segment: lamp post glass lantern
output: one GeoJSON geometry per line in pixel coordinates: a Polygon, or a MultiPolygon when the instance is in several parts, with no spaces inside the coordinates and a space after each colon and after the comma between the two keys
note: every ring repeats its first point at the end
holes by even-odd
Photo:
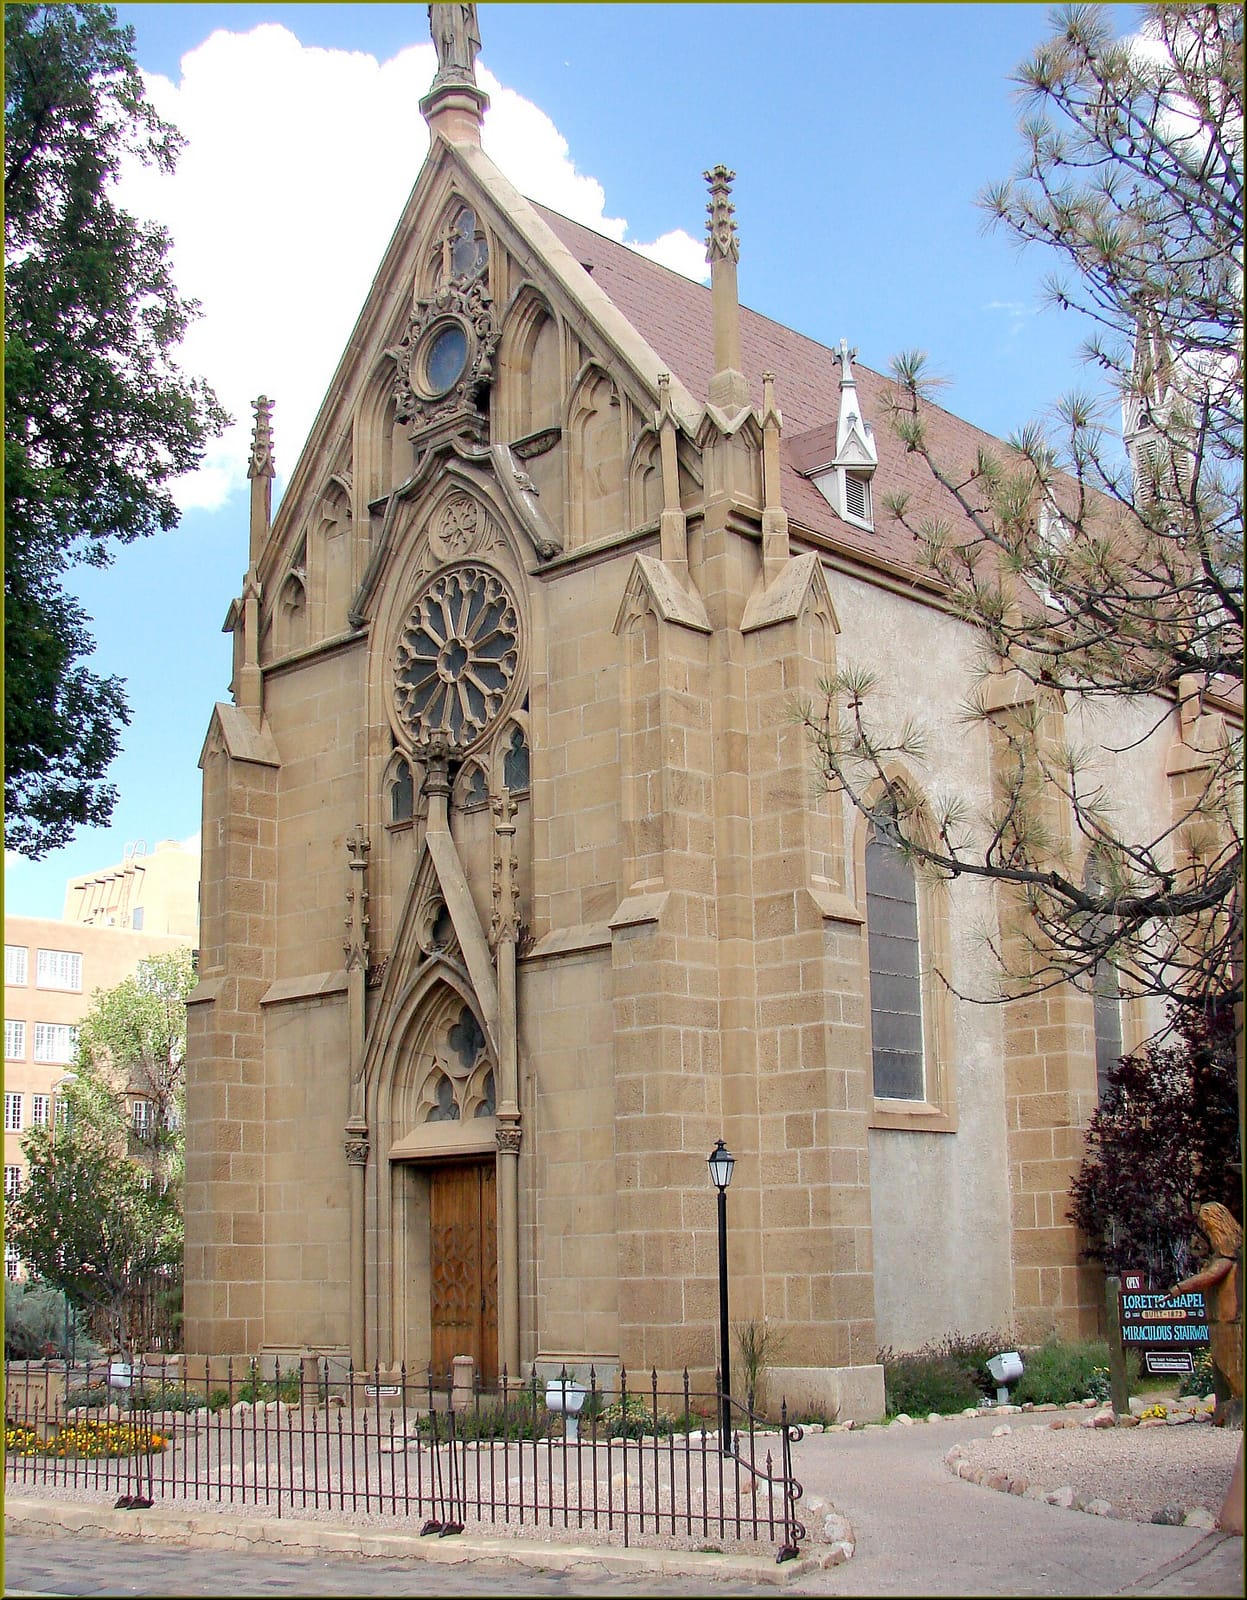
{"type": "Polygon", "coordinates": [[[726,1195],[736,1161],[720,1137],[708,1158],[709,1173],[717,1191],[719,1301],[720,1321],[721,1448],[724,1454],[731,1454],[730,1357],[728,1307],[726,1195]]]}

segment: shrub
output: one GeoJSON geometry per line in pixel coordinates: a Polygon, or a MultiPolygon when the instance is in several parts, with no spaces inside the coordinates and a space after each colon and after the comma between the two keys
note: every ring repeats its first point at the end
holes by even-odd
{"type": "Polygon", "coordinates": [[[618,1400],[604,1407],[596,1418],[592,1419],[594,1431],[612,1438],[626,1438],[635,1439],[652,1435],[666,1436],[677,1430],[676,1420],[668,1413],[654,1410],[652,1402],[644,1395],[628,1393],[625,1400],[618,1400]]]}
{"type": "MultiPolygon", "coordinates": [[[[1018,1404],[1070,1404],[1089,1397],[1107,1399],[1109,1392],[1109,1355],[1107,1343],[1101,1340],[1063,1341],[1052,1337],[1042,1345],[1023,1352],[1024,1373],[1011,1390],[1011,1399],[1018,1404]]],[[[1140,1373],[1138,1352],[1127,1349],[1127,1382],[1132,1389],[1137,1385],[1140,1373]]]]}
{"type": "MultiPolygon", "coordinates": [[[[557,1417],[545,1407],[543,1401],[525,1391],[504,1401],[457,1411],[454,1416],[454,1437],[461,1440],[533,1440],[551,1437],[556,1431],[557,1417]]],[[[449,1438],[450,1421],[446,1413],[435,1413],[417,1419],[417,1433],[435,1441],[449,1438]]]]}
{"type": "Polygon", "coordinates": [[[101,1409],[118,1402],[118,1395],[109,1389],[107,1384],[102,1382],[82,1385],[67,1389],[65,1397],[66,1409],[82,1408],[101,1409]]]}
{"type": "Polygon", "coordinates": [[[899,1354],[888,1348],[880,1351],[878,1359],[884,1367],[886,1415],[924,1416],[932,1412],[944,1413],[961,1411],[978,1403],[981,1393],[960,1364],[928,1346],[917,1352],[899,1354]]]}
{"type": "Polygon", "coordinates": [[[1178,1395],[1204,1397],[1214,1392],[1214,1378],[1211,1354],[1207,1346],[1196,1350],[1193,1355],[1193,1371],[1189,1374],[1182,1374],[1178,1395]]]}
{"type": "Polygon", "coordinates": [[[143,1386],[133,1392],[130,1404],[132,1409],[147,1409],[155,1411],[189,1412],[204,1408],[207,1403],[203,1395],[181,1385],[166,1384],[153,1386],[143,1386]]]}
{"type": "MultiPolygon", "coordinates": [[[[283,1373],[275,1380],[262,1380],[253,1364],[249,1377],[238,1388],[233,1397],[233,1403],[265,1403],[277,1400],[290,1404],[297,1404],[302,1399],[302,1378],[300,1369],[293,1368],[283,1373]]],[[[226,1390],[227,1404],[230,1395],[226,1390]]]]}
{"type": "Polygon", "coordinates": [[[44,1283],[24,1283],[6,1280],[4,1310],[4,1354],[6,1360],[27,1360],[67,1356],[66,1337],[75,1353],[82,1359],[92,1359],[100,1354],[99,1348],[81,1329],[81,1320],[72,1307],[67,1308],[63,1293],[44,1283]]]}
{"type": "Polygon", "coordinates": [[[767,1369],[782,1355],[787,1336],[764,1319],[749,1319],[733,1324],[733,1330],[743,1370],[746,1398],[751,1400],[759,1408],[766,1402],[762,1387],[767,1369]]]}

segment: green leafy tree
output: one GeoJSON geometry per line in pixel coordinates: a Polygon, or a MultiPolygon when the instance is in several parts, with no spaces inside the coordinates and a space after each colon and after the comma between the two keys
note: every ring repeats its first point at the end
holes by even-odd
{"type": "Polygon", "coordinates": [[[75,1308],[106,1320],[114,1346],[125,1347],[126,1310],[135,1295],[180,1278],[183,1242],[182,1194],[183,1158],[182,1115],[187,996],[195,980],[189,950],[142,961],[136,974],[110,990],[97,992],[80,1030],[77,1059],[63,1083],[56,1116],[49,1126],[31,1129],[22,1141],[28,1164],[27,1183],[8,1209],[5,1234],[37,1279],[63,1292],[75,1308]],[[149,1109],[138,1119],[131,1108],[136,1101],[149,1109]]]}
{"type": "Polygon", "coordinates": [[[1012,716],[990,712],[979,689],[965,708],[1003,743],[997,791],[986,808],[955,794],[920,804],[887,785],[892,760],[923,763],[926,731],[890,720],[867,673],[848,664],[806,718],[827,776],[882,831],[938,877],[980,876],[1014,888],[999,933],[985,930],[1001,979],[984,1000],[1034,993],[1068,981],[1092,993],[1114,969],[1119,987],[1205,1010],[1242,997],[1242,734],[1230,701],[1243,672],[1243,476],[1242,349],[1243,7],[1178,4],[1146,7],[1140,36],[1115,40],[1109,8],[1079,5],[1054,13],[1054,33],[1018,71],[1026,153],[1014,177],[981,197],[990,224],[1055,251],[1064,266],[1047,288],[1053,303],[1083,313],[1093,328],[1085,353],[1110,390],[1110,403],[1074,394],[1001,447],[956,460],[940,449],[936,389],[920,354],[895,361],[890,421],[907,450],[927,465],[929,493],[892,493],[884,508],[910,532],[952,607],[979,632],[983,677],[1021,684],[1012,716]],[[1126,703],[1135,717],[1129,741],[1141,765],[1162,771],[1178,708],[1197,732],[1207,764],[1193,763],[1181,814],[1150,830],[1111,802],[1112,768],[1123,752],[1080,749],[1071,728],[1106,702],[1126,703]],[[1107,404],[1122,405],[1124,436],[1108,427],[1107,404]],[[1093,850],[1097,870],[1089,878],[1078,865],[1093,850]]]}
{"type": "Polygon", "coordinates": [[[205,445],[228,421],[206,384],[181,373],[174,355],[196,306],[178,295],[169,267],[170,237],[161,227],[137,221],[114,202],[114,182],[123,161],[134,158],[171,172],[181,140],[147,103],[133,55],[133,35],[106,5],[5,5],[5,821],[7,846],[35,859],[68,840],[76,826],[107,822],[116,796],[104,777],[130,715],[121,680],[92,673],[84,663],[95,649],[84,610],[63,586],[74,565],[107,566],[114,546],[176,525],[170,480],[198,464],[205,445]]]}

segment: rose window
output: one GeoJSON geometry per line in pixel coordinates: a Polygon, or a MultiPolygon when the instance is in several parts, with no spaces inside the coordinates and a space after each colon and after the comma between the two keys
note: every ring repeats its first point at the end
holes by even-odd
{"type": "Polygon", "coordinates": [[[454,748],[467,748],[495,720],[503,706],[518,663],[518,616],[515,601],[497,574],[481,567],[463,566],[438,574],[418,599],[401,632],[396,653],[395,678],[399,718],[417,741],[435,736],[446,739],[454,748]]]}

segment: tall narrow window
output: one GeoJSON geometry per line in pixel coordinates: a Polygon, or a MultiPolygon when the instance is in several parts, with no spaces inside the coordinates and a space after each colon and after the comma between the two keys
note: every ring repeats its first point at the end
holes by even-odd
{"type": "Polygon", "coordinates": [[[865,848],[865,870],[874,1090],[876,1098],[922,1100],[925,1096],[924,1045],[917,887],[913,870],[896,841],[885,832],[873,827],[865,848]]]}
{"type": "Polygon", "coordinates": [[[22,946],[5,945],[5,985],[27,985],[28,959],[27,947],[22,946]]]}
{"type": "Polygon", "coordinates": [[[400,757],[396,763],[390,792],[391,806],[391,822],[396,823],[412,821],[414,802],[413,776],[410,766],[405,758],[400,757]]]}
{"type": "MultiPolygon", "coordinates": [[[[1107,1087],[1109,1076],[1121,1058],[1123,1051],[1123,1039],[1120,984],[1116,968],[1112,960],[1102,959],[1096,962],[1092,976],[1094,1024],[1094,1049],[1098,1098],[1102,1101],[1107,1087]]],[[[1103,892],[1107,881],[1104,862],[1094,850],[1088,857],[1084,873],[1084,887],[1090,892],[1103,892]]],[[[1111,920],[1105,917],[1102,922],[1107,932],[1111,920]]]]}
{"type": "Polygon", "coordinates": [[[4,1131],[9,1132],[20,1132],[23,1127],[23,1095],[19,1093],[5,1093],[4,1100],[4,1131]]]}
{"type": "Polygon", "coordinates": [[[5,1059],[20,1061],[25,1059],[26,1047],[26,1026],[24,1020],[5,1018],[5,1059]]]}

